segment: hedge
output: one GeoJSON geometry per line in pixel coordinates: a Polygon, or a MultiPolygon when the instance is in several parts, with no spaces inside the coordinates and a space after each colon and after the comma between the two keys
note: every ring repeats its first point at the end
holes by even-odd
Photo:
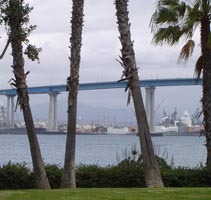
{"type": "MultiPolygon", "coordinates": [[[[76,173],[77,187],[86,188],[106,188],[125,187],[145,187],[142,161],[140,158],[136,161],[129,159],[125,159],[117,165],[112,165],[104,167],[101,167],[97,165],[79,165],[76,169],[76,173]]],[[[159,163],[162,177],[165,187],[211,187],[211,170],[203,167],[192,168],[168,166],[166,162],[162,159],[158,158],[159,163]]],[[[27,169],[26,163],[21,163],[14,164],[10,162],[9,163],[0,167],[0,189],[31,189],[35,188],[35,181],[33,172],[28,168],[27,169]]],[[[62,168],[57,165],[48,164],[45,166],[47,175],[49,179],[50,184],[52,188],[59,188],[62,174],[62,168]]]]}

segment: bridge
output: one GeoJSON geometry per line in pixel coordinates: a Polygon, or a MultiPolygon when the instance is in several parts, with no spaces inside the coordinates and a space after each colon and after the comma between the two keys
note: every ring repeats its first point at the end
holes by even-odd
{"type": "MultiPolygon", "coordinates": [[[[199,81],[196,81],[196,79],[190,78],[178,78],[174,79],[158,79],[144,80],[140,80],[141,87],[149,88],[150,87],[155,87],[174,86],[182,86],[201,85],[202,83],[202,79],[199,79],[199,81]]],[[[106,89],[125,88],[127,82],[121,82],[114,81],[110,82],[104,82],[84,83],[80,83],[79,90],[96,90],[101,89],[99,90],[106,89]]],[[[29,94],[38,94],[51,93],[55,93],[66,92],[66,84],[61,84],[63,85],[55,85],[43,86],[29,87],[28,90],[29,94]]],[[[12,95],[16,95],[16,89],[7,89],[3,90],[0,90],[0,95],[7,95],[5,96],[12,95]]]]}
{"type": "MultiPolygon", "coordinates": [[[[156,87],[179,86],[185,86],[202,85],[202,78],[197,81],[193,78],[176,78],[174,79],[158,79],[144,80],[140,80],[140,85],[145,88],[146,92],[146,98],[145,107],[149,125],[151,131],[154,131],[155,123],[155,108],[154,93],[156,87]]],[[[49,94],[50,99],[49,108],[48,125],[48,129],[53,130],[57,130],[57,96],[59,93],[66,92],[66,83],[61,85],[53,85],[45,86],[29,87],[28,90],[29,94],[49,94]]],[[[125,88],[127,82],[121,82],[114,81],[110,82],[104,82],[84,83],[80,83],[79,87],[79,91],[86,90],[97,90],[108,89],[125,88]]],[[[7,96],[7,120],[8,124],[12,127],[14,126],[14,98],[17,94],[15,89],[5,89],[0,91],[0,95],[4,95],[7,96]]]]}

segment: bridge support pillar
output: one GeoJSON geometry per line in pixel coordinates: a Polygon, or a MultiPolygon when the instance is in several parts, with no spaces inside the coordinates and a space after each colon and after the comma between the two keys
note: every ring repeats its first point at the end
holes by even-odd
{"type": "Polygon", "coordinates": [[[49,108],[48,123],[48,129],[51,130],[57,130],[57,97],[59,93],[55,92],[56,93],[49,93],[50,100],[49,104],[49,108]]]}
{"type": "Polygon", "coordinates": [[[151,132],[154,132],[155,130],[155,101],[154,99],[155,87],[147,87],[145,88],[146,92],[146,97],[145,108],[148,121],[149,127],[151,132]]]}
{"type": "Polygon", "coordinates": [[[14,99],[15,95],[7,95],[7,118],[6,125],[7,123],[7,128],[14,128],[15,123],[14,118],[15,107],[14,106],[14,99]]]}

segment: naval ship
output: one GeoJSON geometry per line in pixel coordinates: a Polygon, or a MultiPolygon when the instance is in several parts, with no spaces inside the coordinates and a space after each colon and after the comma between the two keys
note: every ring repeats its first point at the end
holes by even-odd
{"type": "Polygon", "coordinates": [[[162,133],[163,136],[201,136],[204,129],[204,128],[200,119],[201,115],[199,108],[195,111],[193,115],[190,115],[187,110],[185,110],[183,115],[179,118],[177,118],[177,112],[176,107],[174,111],[174,112],[169,115],[166,114],[165,109],[163,112],[163,117],[160,122],[156,127],[155,125],[155,132],[158,133],[162,133]]]}

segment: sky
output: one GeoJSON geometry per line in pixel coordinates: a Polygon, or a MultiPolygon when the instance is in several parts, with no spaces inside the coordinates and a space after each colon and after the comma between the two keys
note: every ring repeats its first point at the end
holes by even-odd
{"type": "MultiPolygon", "coordinates": [[[[53,85],[66,83],[66,79],[69,75],[69,61],[68,57],[70,56],[69,41],[71,27],[70,23],[71,15],[71,1],[63,0],[46,0],[41,2],[33,0],[25,0],[34,8],[30,16],[31,19],[30,24],[37,25],[37,29],[30,35],[30,42],[42,48],[40,56],[40,63],[25,60],[25,70],[30,72],[27,82],[28,86],[53,85]]],[[[80,83],[93,82],[114,81],[119,80],[122,74],[122,69],[120,65],[116,60],[120,54],[120,43],[118,38],[119,34],[117,28],[114,1],[112,0],[101,1],[97,0],[85,0],[84,15],[84,25],[83,30],[81,55],[80,78],[80,83]]],[[[131,31],[136,57],[137,66],[139,67],[139,79],[183,78],[189,78],[193,77],[194,71],[194,64],[200,52],[198,34],[195,35],[196,44],[196,48],[190,60],[185,64],[178,64],[177,61],[180,50],[184,41],[177,45],[170,47],[166,45],[160,46],[155,46],[152,42],[152,34],[149,25],[151,17],[155,9],[155,0],[144,1],[136,0],[129,1],[129,16],[131,24],[131,31]]],[[[186,108],[193,112],[200,104],[201,88],[197,86],[192,87],[177,87],[159,88],[156,92],[156,106],[162,105],[160,111],[165,108],[173,111],[174,107],[179,107],[182,113],[186,108]]],[[[79,103],[89,106],[113,108],[126,108],[126,95],[123,90],[114,90],[110,91],[103,91],[81,92],[79,95],[79,103]]],[[[0,62],[0,89],[10,88],[8,81],[12,77],[11,62],[12,64],[11,49],[9,49],[6,55],[0,62]]],[[[37,105],[48,104],[49,99],[40,95],[31,97],[32,107],[37,105]]],[[[6,42],[7,37],[3,28],[1,28],[0,33],[1,51],[6,42]]],[[[62,102],[66,99],[66,94],[61,94],[58,100],[62,102]]],[[[143,98],[145,95],[143,90],[143,98]]]]}

